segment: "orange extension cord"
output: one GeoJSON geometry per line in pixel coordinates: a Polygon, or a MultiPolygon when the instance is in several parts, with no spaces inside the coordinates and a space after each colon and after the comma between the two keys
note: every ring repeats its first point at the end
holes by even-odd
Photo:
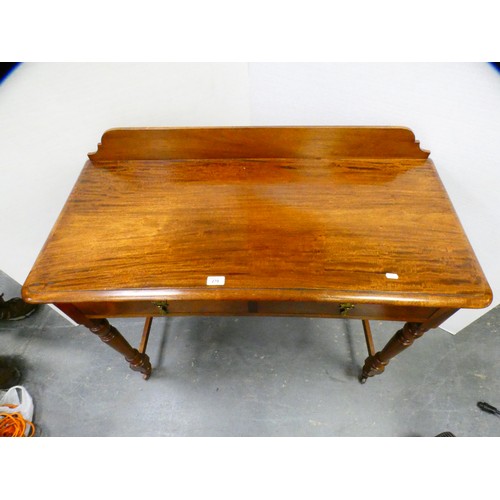
{"type": "MultiPolygon", "coordinates": [[[[32,437],[35,432],[35,425],[31,422],[24,419],[23,415],[19,412],[12,413],[0,413],[0,437],[32,437]],[[25,435],[27,426],[30,426],[29,434],[25,435]]],[[[16,405],[4,405],[10,408],[16,408],[16,405]]]]}

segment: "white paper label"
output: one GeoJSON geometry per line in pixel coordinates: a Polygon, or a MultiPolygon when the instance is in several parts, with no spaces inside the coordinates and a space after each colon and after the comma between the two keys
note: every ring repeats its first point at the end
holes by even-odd
{"type": "Polygon", "coordinates": [[[386,278],[391,279],[399,279],[399,278],[398,274],[394,273],[387,273],[385,274],[386,278]]]}
{"type": "Polygon", "coordinates": [[[206,284],[210,286],[221,286],[225,284],[225,276],[208,276],[207,279],[206,284]]]}

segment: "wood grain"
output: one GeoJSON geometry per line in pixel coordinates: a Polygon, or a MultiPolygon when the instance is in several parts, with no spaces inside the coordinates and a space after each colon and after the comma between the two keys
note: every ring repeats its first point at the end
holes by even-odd
{"type": "Polygon", "coordinates": [[[104,134],[96,152],[88,155],[94,163],[125,160],[220,159],[263,158],[383,158],[413,158],[426,159],[430,152],[421,150],[412,131],[401,127],[213,127],[211,128],[185,128],[111,129],[104,134]]]}
{"type": "Polygon", "coordinates": [[[411,131],[398,128],[331,128],[124,129],[106,132],[97,151],[87,163],[24,286],[23,297],[29,302],[114,302],[144,300],[198,300],[344,302],[437,308],[483,308],[491,302],[491,291],[427,152],[421,151],[411,131]],[[225,285],[217,288],[206,285],[207,276],[225,276],[225,285]],[[385,273],[397,273],[399,280],[388,279],[385,273]]]}
{"type": "Polygon", "coordinates": [[[357,304],[346,314],[341,314],[341,304],[333,302],[273,301],[214,300],[180,300],[168,301],[168,313],[162,313],[153,301],[148,301],[132,300],[134,301],[90,302],[79,302],[78,307],[88,318],[139,317],[172,315],[177,316],[187,315],[244,316],[294,316],[361,319],[368,319],[423,322],[432,317],[437,308],[431,308],[412,306],[392,306],[384,304],[357,304]]]}

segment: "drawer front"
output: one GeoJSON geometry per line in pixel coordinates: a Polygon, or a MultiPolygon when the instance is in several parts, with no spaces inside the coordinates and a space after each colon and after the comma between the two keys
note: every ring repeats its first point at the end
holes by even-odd
{"type": "Polygon", "coordinates": [[[399,306],[368,304],[336,303],[296,302],[265,302],[258,305],[258,313],[265,315],[283,315],[317,317],[352,318],[353,319],[371,319],[421,322],[427,319],[435,312],[436,308],[426,308],[411,306],[399,306]]]}
{"type": "Polygon", "coordinates": [[[108,302],[95,303],[89,302],[74,305],[89,317],[142,317],[147,316],[222,315],[241,316],[253,315],[264,316],[287,316],[320,317],[388,320],[421,322],[427,319],[435,312],[435,308],[370,304],[357,304],[322,302],[277,301],[184,301],[173,300],[161,302],[146,301],[108,302]]]}

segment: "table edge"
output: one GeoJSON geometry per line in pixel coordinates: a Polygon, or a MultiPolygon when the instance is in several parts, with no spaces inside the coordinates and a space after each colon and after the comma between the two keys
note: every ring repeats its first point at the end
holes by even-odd
{"type": "Polygon", "coordinates": [[[36,288],[44,286],[26,283],[22,288],[22,298],[29,303],[63,303],[96,302],[151,301],[174,300],[230,300],[293,301],[330,302],[348,302],[370,304],[382,304],[398,306],[444,307],[451,308],[466,308],[479,309],[487,307],[492,303],[493,297],[491,290],[488,285],[483,294],[450,294],[386,293],[359,290],[297,289],[270,288],[266,289],[250,289],[217,287],[209,289],[205,288],[162,288],[140,289],[96,290],[57,292],[44,293],[36,288]]]}

